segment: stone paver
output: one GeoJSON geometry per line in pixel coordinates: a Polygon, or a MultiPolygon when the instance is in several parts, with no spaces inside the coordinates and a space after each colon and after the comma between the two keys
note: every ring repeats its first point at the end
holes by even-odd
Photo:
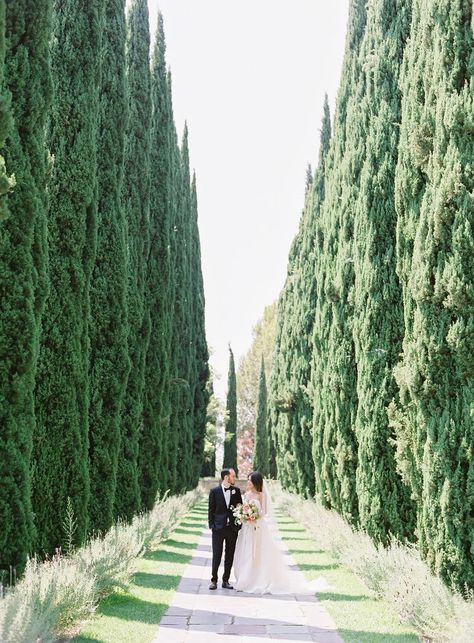
{"type": "MultiPolygon", "coordinates": [[[[154,643],[260,643],[264,640],[274,640],[283,643],[293,641],[311,641],[315,643],[344,643],[335,628],[333,620],[315,596],[290,595],[280,596],[247,594],[233,590],[223,590],[219,585],[217,590],[212,591],[208,589],[211,573],[212,544],[209,530],[205,529],[181,580],[169,609],[162,619],[154,643]]],[[[283,542],[279,537],[277,526],[272,524],[273,532],[294,574],[301,574],[283,542]]]]}

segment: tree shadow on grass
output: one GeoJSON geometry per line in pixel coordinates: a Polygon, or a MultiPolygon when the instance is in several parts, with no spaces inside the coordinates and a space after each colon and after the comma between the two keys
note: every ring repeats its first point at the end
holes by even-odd
{"type": "Polygon", "coordinates": [[[150,560],[167,562],[180,563],[187,563],[191,558],[191,552],[187,553],[175,552],[168,550],[164,548],[161,548],[154,551],[148,552],[143,558],[150,560]]]}
{"type": "Polygon", "coordinates": [[[162,545],[167,545],[176,548],[186,549],[193,550],[197,547],[194,543],[188,543],[180,541],[178,541],[174,539],[168,539],[162,543],[164,544],[162,545]]]}
{"type": "Polygon", "coordinates": [[[205,566],[208,562],[208,558],[204,556],[199,556],[188,551],[186,552],[175,552],[160,548],[160,549],[146,554],[143,558],[149,560],[164,562],[179,563],[183,563],[185,564],[190,563],[197,566],[205,566]]]}
{"type": "Polygon", "coordinates": [[[352,630],[339,627],[338,632],[344,641],[354,641],[368,643],[419,643],[419,639],[416,635],[404,634],[395,634],[352,630]]]}
{"type": "Polygon", "coordinates": [[[316,571],[324,570],[337,569],[341,566],[337,563],[329,564],[325,564],[321,565],[314,563],[298,563],[296,566],[301,570],[318,570],[316,571]]]}
{"type": "Polygon", "coordinates": [[[181,527],[174,530],[174,533],[189,534],[194,534],[199,535],[202,533],[202,529],[186,528],[181,528],[181,527]]]}
{"type": "Polygon", "coordinates": [[[194,521],[186,520],[188,521],[183,521],[180,523],[180,527],[186,527],[197,528],[201,526],[201,525],[204,526],[204,524],[202,520],[198,520],[194,521]]]}
{"type": "Polygon", "coordinates": [[[354,602],[363,601],[374,600],[372,596],[366,595],[355,595],[322,591],[318,591],[317,594],[318,599],[322,601],[328,600],[329,601],[335,601],[333,602],[342,601],[354,602]]]}
{"type": "Polygon", "coordinates": [[[141,572],[136,572],[133,577],[133,581],[134,585],[148,588],[152,588],[164,590],[170,590],[174,589],[178,586],[181,579],[181,576],[174,575],[160,574],[141,572]]]}
{"type": "MultiPolygon", "coordinates": [[[[116,593],[111,596],[102,602],[97,611],[98,613],[123,620],[140,622],[155,625],[159,624],[162,616],[166,611],[168,607],[166,604],[147,601],[142,600],[129,594],[122,594],[116,593]]],[[[173,579],[173,583],[177,583],[176,578],[168,576],[166,582],[171,583],[170,579],[173,579]]],[[[159,576],[158,580],[161,581],[161,575],[149,575],[152,576],[159,576]]]]}

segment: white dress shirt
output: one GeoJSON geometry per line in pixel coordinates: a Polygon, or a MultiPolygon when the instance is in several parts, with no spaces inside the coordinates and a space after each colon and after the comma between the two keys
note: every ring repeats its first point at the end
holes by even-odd
{"type": "Polygon", "coordinates": [[[231,494],[231,490],[230,487],[226,488],[225,487],[223,483],[222,482],[221,486],[223,490],[226,503],[227,507],[229,507],[231,494]]]}

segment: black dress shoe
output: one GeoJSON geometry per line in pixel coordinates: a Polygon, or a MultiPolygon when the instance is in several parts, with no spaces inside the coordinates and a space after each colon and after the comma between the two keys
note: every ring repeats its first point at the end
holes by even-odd
{"type": "Polygon", "coordinates": [[[232,585],[230,585],[230,583],[226,581],[223,581],[222,584],[222,588],[227,589],[234,589],[232,585]]]}
{"type": "Polygon", "coordinates": [[[209,586],[209,589],[212,590],[216,590],[217,588],[217,583],[213,581],[212,580],[209,586]]]}

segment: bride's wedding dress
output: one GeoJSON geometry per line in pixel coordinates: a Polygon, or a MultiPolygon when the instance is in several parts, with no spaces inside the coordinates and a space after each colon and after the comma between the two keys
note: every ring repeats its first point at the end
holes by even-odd
{"type": "Polygon", "coordinates": [[[269,522],[272,518],[271,503],[268,490],[264,488],[262,503],[254,496],[244,495],[244,502],[252,499],[257,503],[263,516],[254,523],[244,523],[239,533],[236,546],[234,561],[235,589],[249,593],[292,594],[311,594],[329,588],[327,583],[322,577],[308,583],[300,571],[295,572],[288,566],[271,530],[269,522]]]}

